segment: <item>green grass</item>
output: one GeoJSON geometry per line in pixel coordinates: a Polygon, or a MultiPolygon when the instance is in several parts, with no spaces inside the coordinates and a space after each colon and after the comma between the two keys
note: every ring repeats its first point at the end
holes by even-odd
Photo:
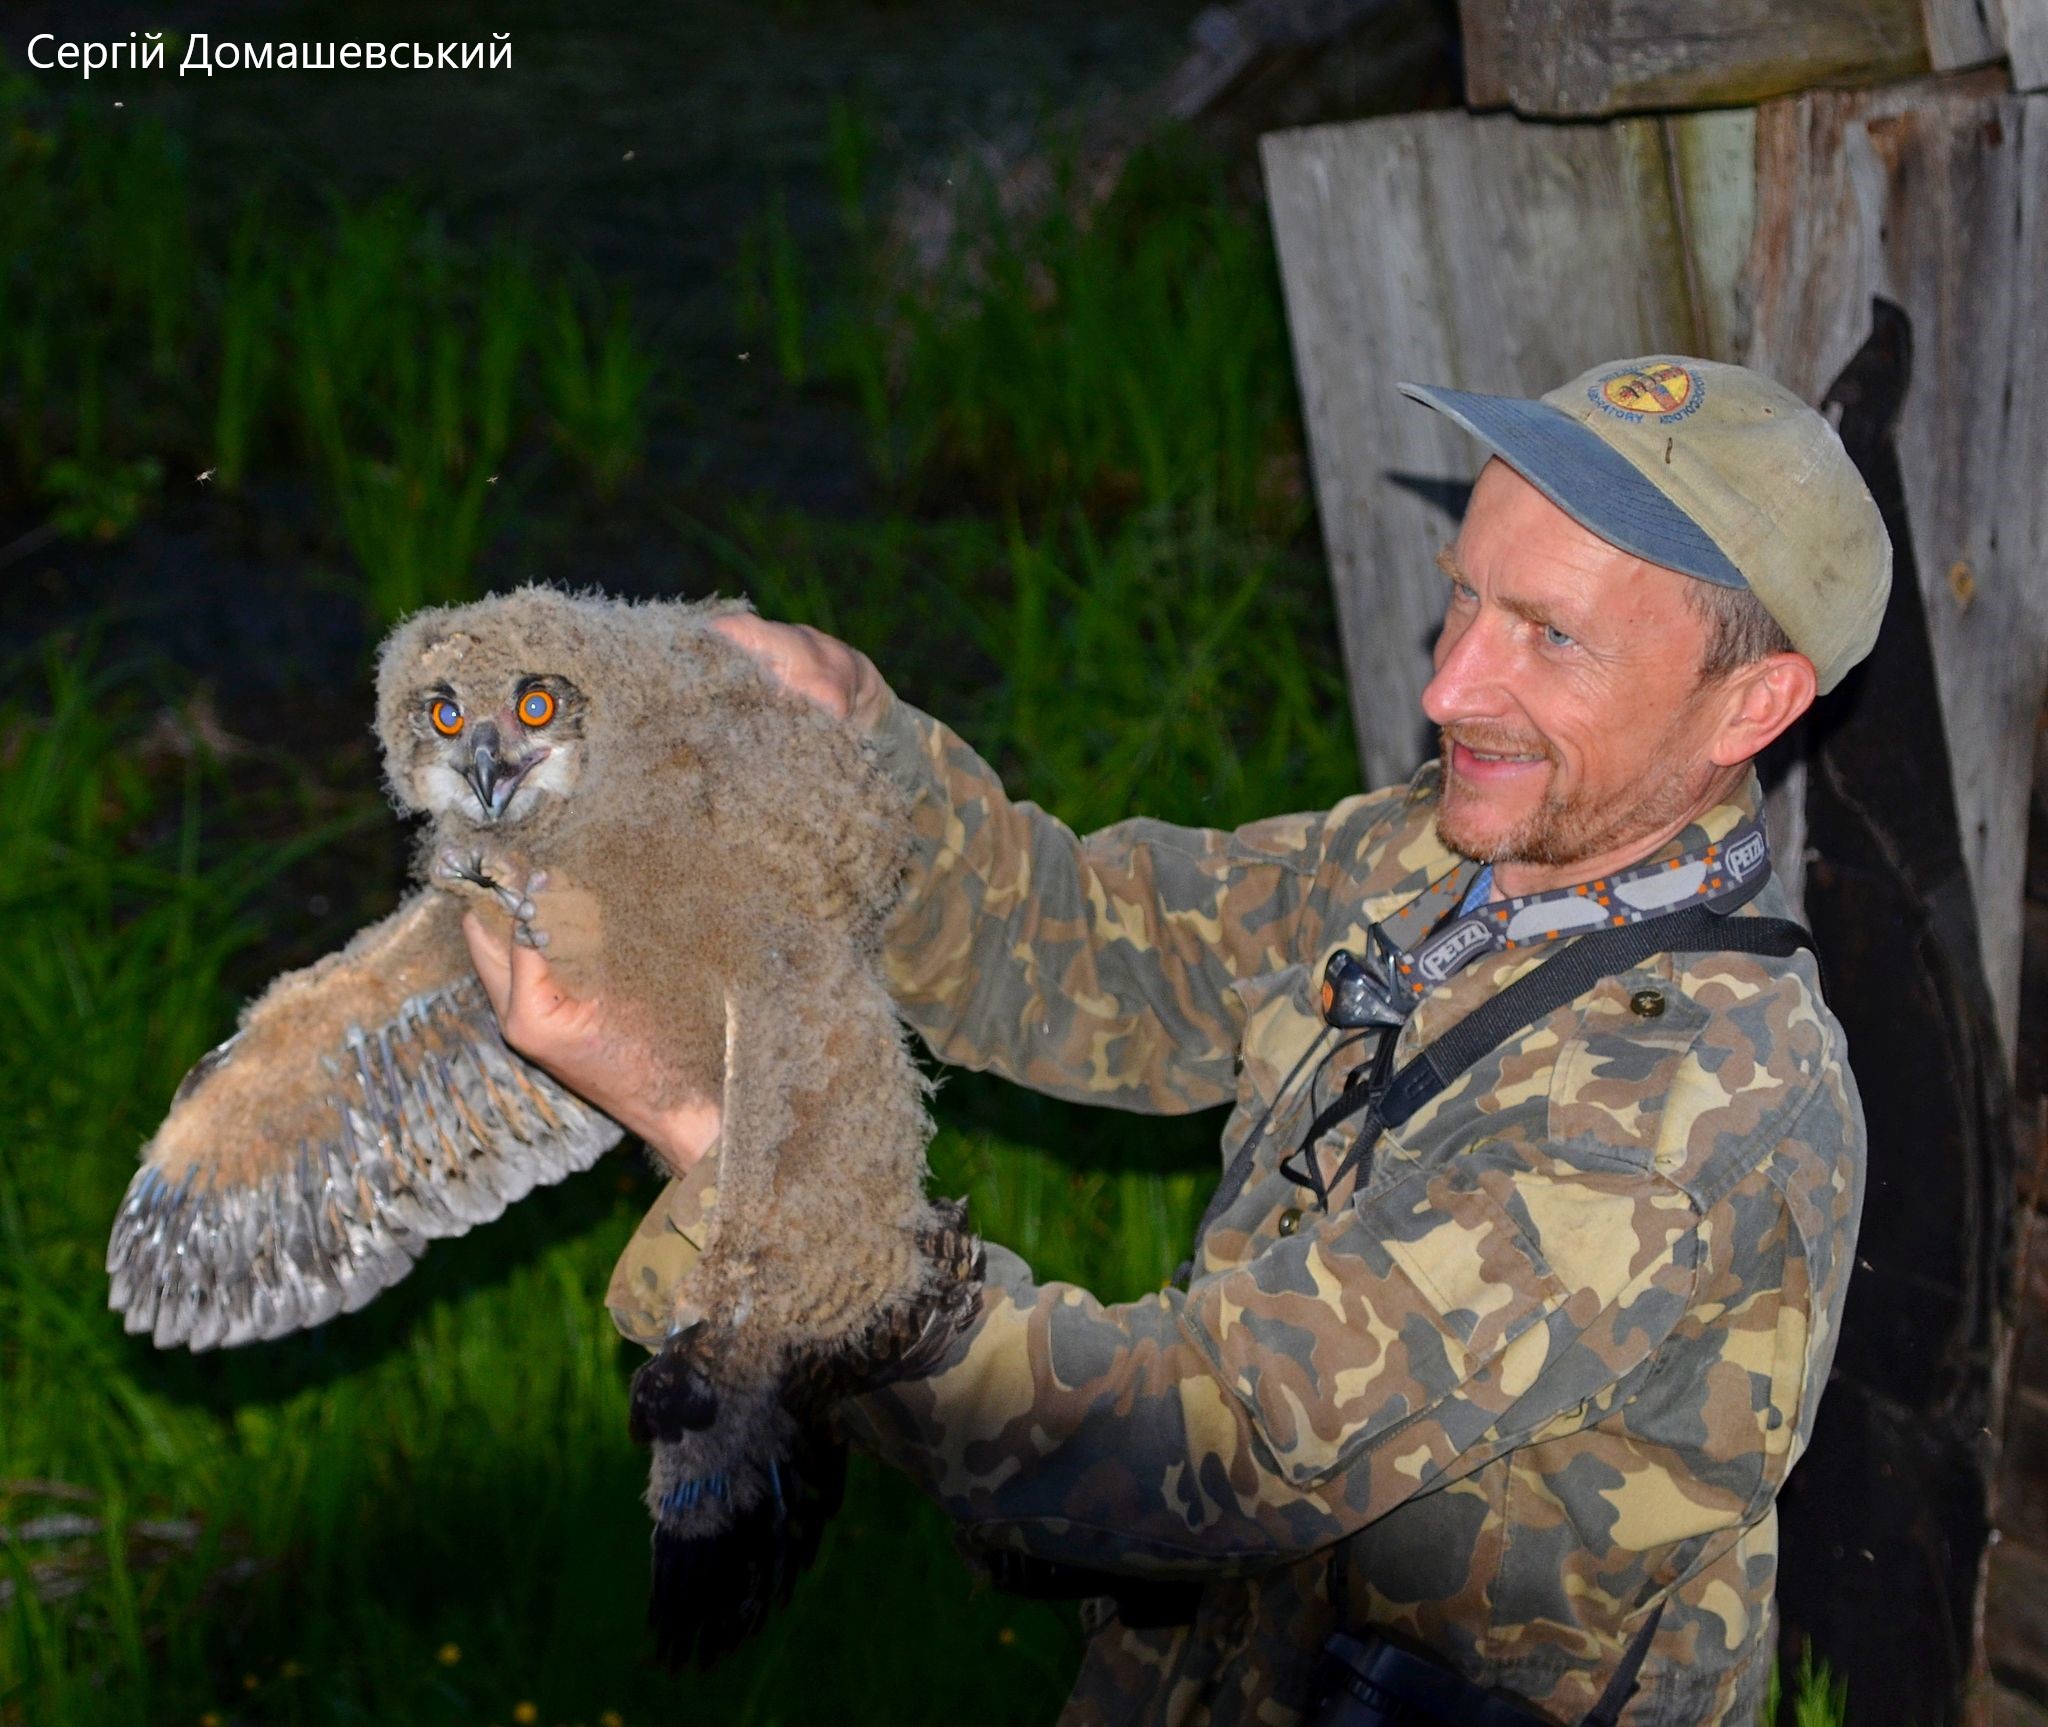
{"type": "Polygon", "coordinates": [[[1091,207],[1064,158],[1055,159],[1056,191],[1041,211],[1017,220],[1002,214],[993,186],[962,201],[964,216],[946,260],[926,278],[909,277],[870,223],[864,186],[871,148],[857,119],[836,108],[830,158],[850,255],[836,309],[806,312],[777,205],[765,217],[765,269],[751,299],[774,309],[777,331],[816,330],[825,374],[860,404],[876,469],[916,508],[950,497],[1029,512],[1079,504],[1100,517],[1134,509],[1208,508],[1232,525],[1286,541],[1308,521],[1292,368],[1272,246],[1263,216],[1230,196],[1228,167],[1189,138],[1170,134],[1135,152],[1108,200],[1091,207]]]}
{"type": "Polygon", "coordinates": [[[36,99],[25,79],[0,64],[0,405],[5,405],[5,449],[31,490],[45,460],[63,455],[91,462],[151,454],[151,441],[167,430],[162,385],[178,375],[190,328],[195,276],[185,172],[166,135],[147,123],[119,130],[89,123],[77,109],[54,109],[36,99]]]}
{"type": "Polygon", "coordinates": [[[311,443],[362,577],[373,616],[387,621],[422,605],[471,598],[500,473],[519,427],[522,363],[533,344],[537,314],[532,270],[517,253],[476,261],[455,250],[402,198],[335,210],[325,254],[300,250],[281,266],[288,308],[285,326],[295,416],[311,443]]]}
{"type": "Polygon", "coordinates": [[[951,722],[1015,783],[1081,831],[1120,819],[1136,810],[1198,825],[1231,826],[1285,809],[1322,807],[1356,788],[1358,769],[1319,571],[1299,550],[1225,529],[1212,513],[1143,513],[1100,528],[1073,511],[1035,529],[963,518],[846,525],[786,512],[740,510],[717,529],[686,523],[691,544],[708,550],[716,580],[747,592],[765,614],[817,625],[870,651],[895,686],[951,722]]]}
{"type": "Polygon", "coordinates": [[[540,328],[538,346],[543,385],[555,440],[586,475],[600,499],[612,500],[639,465],[646,441],[656,367],[636,335],[629,307],[617,297],[605,302],[603,312],[586,311],[584,302],[598,303],[598,296],[588,290],[581,298],[565,284],[557,288],[540,328]]]}
{"type": "MultiPolygon", "coordinates": [[[[1827,1663],[1816,1658],[1810,1645],[1801,1648],[1798,1664],[1792,1675],[1793,1688],[1789,1697],[1790,1727],[1842,1727],[1847,1720],[1847,1681],[1834,1679],[1827,1663]]],[[[1763,1715],[1766,1724],[1780,1721],[1787,1704],[1784,1682],[1784,1667],[1782,1662],[1771,1674],[1763,1715]]]]}
{"type": "Polygon", "coordinates": [[[126,533],[154,503],[166,473],[245,492],[264,471],[318,475],[324,528],[346,555],[372,620],[478,593],[483,550],[516,509],[517,484],[557,461],[602,504],[637,470],[647,433],[656,365],[627,302],[575,288],[568,273],[520,245],[483,249],[455,244],[405,196],[318,211],[252,194],[209,205],[197,192],[176,141],[149,123],[111,123],[105,109],[58,103],[0,61],[0,499],[42,507],[64,533],[106,540],[126,533]]]}

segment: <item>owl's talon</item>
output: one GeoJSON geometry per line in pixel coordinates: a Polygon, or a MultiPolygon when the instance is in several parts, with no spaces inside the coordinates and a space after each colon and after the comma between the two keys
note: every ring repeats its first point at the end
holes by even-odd
{"type": "Polygon", "coordinates": [[[443,850],[437,858],[432,872],[437,879],[454,882],[464,882],[487,890],[502,896],[506,891],[486,872],[482,855],[473,852],[465,854],[451,848],[443,850]]]}
{"type": "Polygon", "coordinates": [[[629,1430],[636,1443],[646,1445],[659,1440],[675,1443],[688,1433],[707,1431],[718,1417],[719,1400],[715,1386],[675,1340],[639,1368],[633,1376],[630,1393],[629,1430]]]}

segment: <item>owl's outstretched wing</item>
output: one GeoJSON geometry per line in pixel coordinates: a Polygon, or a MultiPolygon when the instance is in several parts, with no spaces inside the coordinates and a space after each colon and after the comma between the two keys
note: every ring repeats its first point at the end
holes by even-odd
{"type": "Polygon", "coordinates": [[[619,1128],[507,1048],[460,937],[461,904],[427,888],[323,961],[279,979],[246,1013],[240,1030],[196,1065],[182,1083],[120,1207],[109,1246],[110,1301],[129,1331],[198,1350],[279,1336],[360,1307],[407,1273],[430,1239],[460,1235],[533,1189],[587,1167],[622,1136],[619,1128]]]}

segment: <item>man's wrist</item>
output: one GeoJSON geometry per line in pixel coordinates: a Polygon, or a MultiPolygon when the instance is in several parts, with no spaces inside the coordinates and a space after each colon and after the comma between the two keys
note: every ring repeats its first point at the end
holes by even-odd
{"type": "Polygon", "coordinates": [[[688,1102],[668,1109],[656,1111],[641,1121],[623,1123],[678,1177],[688,1174],[716,1142],[720,1125],[720,1107],[712,1102],[688,1102]]]}

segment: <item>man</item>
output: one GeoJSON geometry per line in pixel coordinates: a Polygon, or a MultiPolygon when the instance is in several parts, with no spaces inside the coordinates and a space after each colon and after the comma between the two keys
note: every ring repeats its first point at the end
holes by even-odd
{"type": "MultiPolygon", "coordinates": [[[[1886,602],[1891,552],[1875,508],[1829,425],[1784,390],[1738,368],[1661,356],[1598,368],[1535,403],[1408,387],[1492,449],[1444,567],[1449,595],[1425,703],[1442,751],[1405,786],[1224,834],[1134,820],[1082,842],[1036,809],[1013,804],[965,743],[895,699],[863,656],[812,632],[735,619],[731,633],[785,683],[861,726],[915,802],[920,848],[885,955],[901,1008],[938,1055],[1063,1095],[1162,1113],[1232,1101],[1225,1171],[1184,1288],[1109,1307],[993,1248],[981,1315],[936,1374],[850,1403],[845,1425],[944,1504],[972,1547],[1127,1578],[1192,1579],[1173,1611],[1132,1591],[1099,1603],[1070,1722],[1292,1722],[1304,1716],[1330,1634],[1372,1630],[1552,1722],[1577,1722],[1641,1671],[1623,1720],[1638,1727],[1754,1720],[1771,1665],[1776,1492],[1807,1439],[1831,1358],[1864,1184],[1861,1110],[1810,955],[1656,951],[1513,1032],[1392,1130],[1360,1141],[1365,1115],[1327,1108],[1369,1075],[1387,1015],[1346,1018],[1357,979],[1398,1002],[1381,1080],[1581,934],[1705,905],[1744,920],[1784,911],[1766,872],[1753,758],[1868,651],[1886,602]]],[[[656,1207],[622,1262],[609,1301],[626,1334],[657,1344],[712,1181],[715,1111],[647,1122],[634,1054],[605,1037],[601,1003],[563,1001],[535,953],[495,948],[476,930],[473,949],[511,1041],[692,1170],[656,1207]]]]}

